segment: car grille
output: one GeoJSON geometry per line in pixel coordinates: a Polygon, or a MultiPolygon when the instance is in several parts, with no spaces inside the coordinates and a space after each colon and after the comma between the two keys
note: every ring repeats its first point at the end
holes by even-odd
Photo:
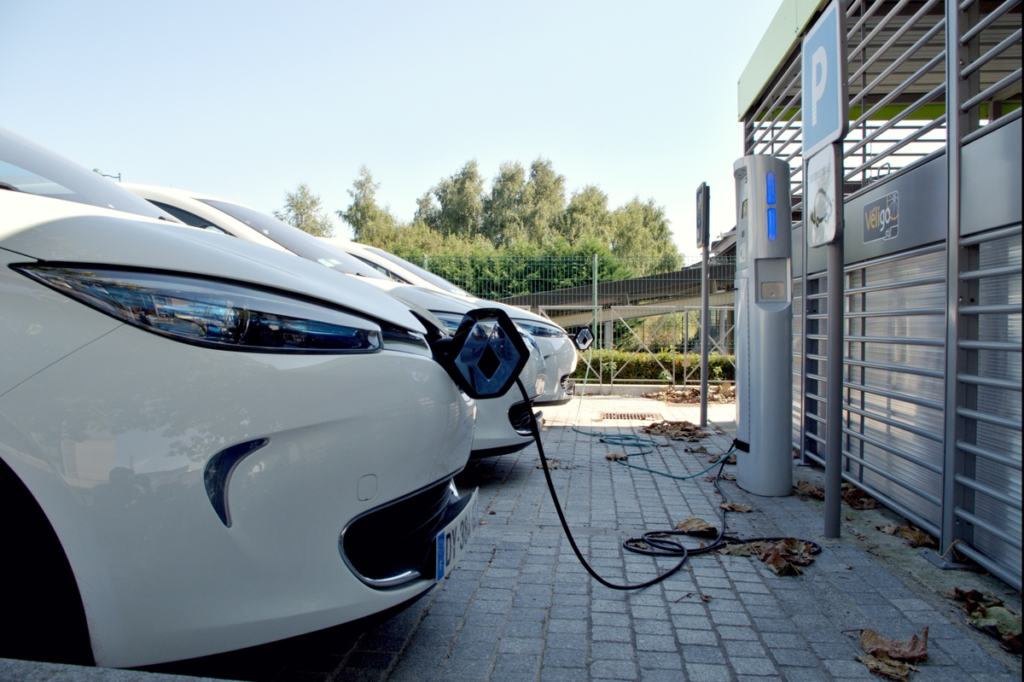
{"type": "Polygon", "coordinates": [[[435,575],[435,540],[438,533],[460,513],[471,496],[459,497],[448,479],[406,498],[374,510],[358,518],[343,531],[339,543],[343,558],[364,582],[376,588],[394,587],[421,578],[433,579],[435,575]]]}

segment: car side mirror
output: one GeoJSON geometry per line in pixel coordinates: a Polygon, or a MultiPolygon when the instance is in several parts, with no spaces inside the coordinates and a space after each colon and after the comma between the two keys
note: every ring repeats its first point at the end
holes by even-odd
{"type": "Polygon", "coordinates": [[[573,342],[580,351],[585,351],[590,348],[594,341],[594,337],[589,327],[584,327],[573,337],[573,342]]]}
{"type": "Polygon", "coordinates": [[[475,399],[487,399],[503,396],[513,385],[528,361],[530,352],[518,329],[506,313],[499,309],[476,309],[467,313],[452,337],[436,340],[432,346],[435,357],[455,382],[466,394],[475,399]]]}

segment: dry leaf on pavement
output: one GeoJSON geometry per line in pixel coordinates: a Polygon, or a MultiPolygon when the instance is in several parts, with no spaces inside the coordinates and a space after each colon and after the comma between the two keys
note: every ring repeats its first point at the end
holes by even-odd
{"type": "Polygon", "coordinates": [[[710,435],[689,421],[672,421],[664,420],[660,422],[654,422],[643,428],[646,433],[657,435],[661,435],[672,440],[677,440],[687,442],[697,442],[710,435]]]}
{"type": "Polygon", "coordinates": [[[774,573],[780,576],[793,575],[802,575],[802,567],[813,563],[812,546],[807,542],[794,538],[786,538],[781,540],[771,541],[757,541],[749,543],[730,545],[720,552],[736,556],[755,556],[769,567],[774,573]]]}
{"type": "Polygon", "coordinates": [[[609,453],[605,455],[605,458],[611,461],[623,461],[629,459],[626,455],[622,453],[609,453]]]}
{"type": "Polygon", "coordinates": [[[876,656],[868,654],[856,657],[856,660],[864,664],[872,674],[884,678],[901,682],[906,682],[909,678],[910,671],[920,671],[917,667],[911,664],[901,661],[891,659],[883,655],[876,656]]]}
{"type": "Polygon", "coordinates": [[[743,513],[749,513],[753,507],[737,503],[729,502],[721,502],[719,507],[728,511],[733,511],[743,513]]]}
{"type": "Polygon", "coordinates": [[[848,483],[843,483],[841,488],[844,501],[853,508],[861,510],[868,509],[875,509],[878,504],[877,500],[869,496],[863,491],[848,483]]]}
{"type": "Polygon", "coordinates": [[[931,546],[935,546],[934,542],[928,534],[913,526],[890,525],[875,527],[883,533],[891,535],[899,535],[908,541],[912,547],[931,546]]]}
{"type": "Polygon", "coordinates": [[[675,528],[689,535],[714,538],[718,536],[718,531],[716,527],[697,517],[691,517],[676,524],[675,528]]]}
{"type": "Polygon", "coordinates": [[[928,655],[927,648],[928,629],[926,625],[921,636],[914,634],[907,640],[890,640],[868,628],[861,631],[861,646],[865,653],[875,655],[883,654],[889,658],[911,662],[917,662],[927,659],[928,655]]]}
{"type": "Polygon", "coordinates": [[[796,488],[800,491],[808,495],[824,500],[824,490],[820,487],[814,485],[806,481],[801,480],[797,482],[796,488]]]}
{"type": "Polygon", "coordinates": [[[1022,621],[1021,616],[1006,608],[1001,600],[991,595],[975,590],[965,591],[955,587],[947,592],[947,596],[964,603],[964,610],[968,612],[968,622],[974,627],[1000,640],[1003,648],[1011,653],[1022,655],[1022,621]]]}

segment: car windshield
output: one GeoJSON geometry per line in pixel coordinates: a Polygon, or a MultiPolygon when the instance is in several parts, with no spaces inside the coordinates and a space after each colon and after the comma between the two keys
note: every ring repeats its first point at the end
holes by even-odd
{"type": "Polygon", "coordinates": [[[375,254],[380,256],[393,263],[410,271],[430,283],[450,293],[461,296],[469,297],[471,294],[442,278],[426,270],[407,261],[375,247],[363,246],[368,250],[375,254]]]}
{"type": "Polygon", "coordinates": [[[214,199],[198,199],[204,203],[223,212],[250,227],[296,255],[346,273],[379,279],[389,279],[377,271],[345,253],[324,244],[311,235],[271,216],[251,208],[214,199]]]}
{"type": "Polygon", "coordinates": [[[0,126],[0,190],[9,190],[69,201],[177,222],[175,218],[104,177],[31,141],[0,126]]]}

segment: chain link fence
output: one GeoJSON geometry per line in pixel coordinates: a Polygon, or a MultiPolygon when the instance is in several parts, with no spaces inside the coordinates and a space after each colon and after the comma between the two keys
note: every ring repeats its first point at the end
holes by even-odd
{"type": "MultiPolygon", "coordinates": [[[[598,383],[643,383],[667,385],[695,385],[700,383],[700,339],[705,327],[700,319],[701,287],[701,262],[686,262],[681,269],[665,271],[655,259],[574,255],[568,256],[425,256],[422,266],[482,299],[495,300],[542,314],[573,333],[584,327],[591,327],[596,337],[592,362],[592,378],[596,373],[598,383]]],[[[733,257],[713,258],[709,264],[710,311],[707,329],[710,344],[709,381],[720,383],[734,379],[734,334],[733,283],[736,262],[733,257]]],[[[588,367],[583,361],[577,373],[582,376],[588,367]]]]}

